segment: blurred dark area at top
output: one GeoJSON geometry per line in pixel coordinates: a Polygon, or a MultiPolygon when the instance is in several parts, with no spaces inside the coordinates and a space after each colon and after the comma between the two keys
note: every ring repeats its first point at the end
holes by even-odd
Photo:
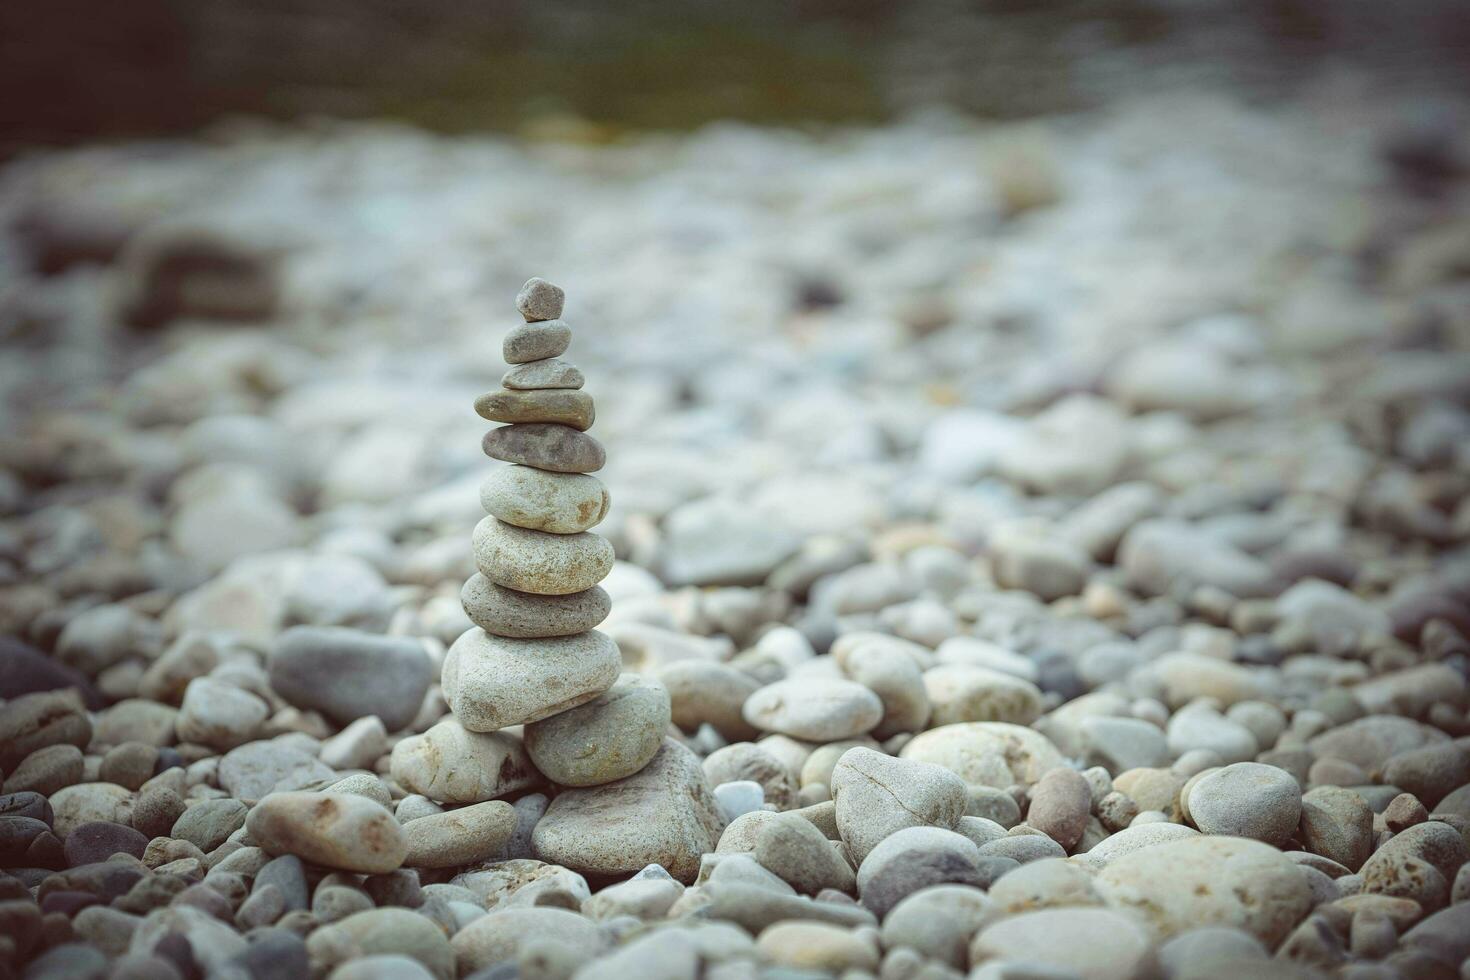
{"type": "Polygon", "coordinates": [[[688,128],[718,118],[778,123],[875,121],[923,105],[944,104],[986,116],[1010,118],[1093,107],[1121,95],[1179,85],[1226,83],[1247,98],[1276,99],[1325,70],[1348,68],[1410,91],[1464,92],[1470,84],[1470,17],[1462,0],[773,0],[603,3],[596,0],[269,0],[8,0],[0,5],[0,152],[32,144],[187,133],[229,116],[391,118],[443,131],[530,130],[572,121],[584,138],[614,138],[624,130],[688,128]]]}

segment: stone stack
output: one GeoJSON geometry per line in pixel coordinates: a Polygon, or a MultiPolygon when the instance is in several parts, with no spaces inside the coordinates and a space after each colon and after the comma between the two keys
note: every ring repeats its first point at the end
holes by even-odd
{"type": "MultiPolygon", "coordinates": [[[[610,597],[598,584],[612,569],[614,550],[605,538],[589,532],[607,513],[610,498],[602,482],[590,474],[604,465],[604,448],[587,432],[596,414],[581,371],[559,357],[570,347],[571,330],[560,318],[564,291],[542,279],[532,279],[522,288],[516,303],[526,322],[513,328],[504,340],[504,358],[512,365],[498,390],[479,397],[475,410],[488,420],[507,424],[486,433],[484,452],[511,465],[498,468],[481,487],[481,502],[488,514],[474,529],[473,545],[477,571],[462,588],[463,606],[474,625],[449,650],[442,671],[443,692],[458,725],[473,733],[493,732],[525,724],[525,748],[533,763],[555,783],[590,786],[631,775],[649,762],[659,742],[629,752],[619,738],[590,743],[586,733],[599,726],[551,719],[584,705],[583,713],[603,714],[611,702],[633,701],[610,713],[614,717],[645,698],[649,685],[632,677],[618,684],[622,659],[615,641],[594,629],[610,612],[610,597]]],[[[667,691],[656,690],[667,714],[667,691]]]]}

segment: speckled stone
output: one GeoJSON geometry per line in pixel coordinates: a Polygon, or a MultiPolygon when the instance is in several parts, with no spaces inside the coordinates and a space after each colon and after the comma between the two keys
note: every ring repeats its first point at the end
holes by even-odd
{"type": "Polygon", "coordinates": [[[521,364],[506,372],[502,378],[502,384],[505,388],[518,390],[581,389],[586,381],[583,374],[574,364],[555,358],[547,358],[521,364]]]}
{"type": "Polygon", "coordinates": [[[405,789],[436,801],[454,804],[471,804],[491,800],[530,786],[539,779],[518,737],[504,732],[485,733],[469,731],[454,717],[446,717],[422,735],[405,738],[394,747],[390,759],[390,775],[405,789]]]}
{"type": "Polygon", "coordinates": [[[586,474],[553,472],[528,466],[513,465],[497,468],[480,486],[480,503],[487,513],[506,523],[523,528],[560,534],[569,534],[587,530],[601,522],[610,507],[610,496],[600,479],[586,474]]]}
{"type": "Polygon", "coordinates": [[[483,451],[490,457],[512,463],[524,464],[540,469],[566,473],[590,473],[601,469],[606,463],[605,448],[593,437],[568,426],[551,423],[519,423],[497,427],[487,432],[482,441],[483,451]]]}
{"type": "Polygon", "coordinates": [[[503,342],[503,357],[509,364],[517,364],[557,357],[566,352],[571,343],[571,331],[569,325],[559,320],[530,322],[515,326],[508,331],[503,342]]]}
{"type": "Polygon", "coordinates": [[[485,577],[496,584],[518,591],[544,595],[562,595],[589,590],[605,577],[612,568],[614,557],[612,545],[599,535],[589,532],[574,534],[552,534],[524,529],[488,517],[481,520],[474,530],[473,543],[476,565],[485,577]]]}
{"type": "Polygon", "coordinates": [[[293,854],[309,862],[340,870],[371,874],[387,873],[401,866],[407,851],[407,843],[400,825],[386,809],[371,800],[357,795],[307,792],[287,792],[270,794],[252,808],[246,822],[247,833],[269,854],[293,854]]]}
{"type": "Polygon", "coordinates": [[[516,297],[516,308],[527,322],[553,320],[561,316],[564,306],[565,293],[563,289],[540,277],[532,277],[523,284],[516,297]]]}

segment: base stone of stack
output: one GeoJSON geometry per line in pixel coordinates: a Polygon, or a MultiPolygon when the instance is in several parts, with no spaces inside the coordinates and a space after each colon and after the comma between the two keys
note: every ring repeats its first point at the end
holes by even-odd
{"type": "Polygon", "coordinates": [[[514,725],[538,721],[590,701],[613,685],[621,672],[622,660],[617,644],[607,635],[593,630],[572,636],[524,639],[495,636],[478,627],[465,632],[449,649],[442,668],[441,685],[450,709],[463,727],[472,732],[490,732],[514,725]]]}
{"type": "Polygon", "coordinates": [[[650,864],[659,864],[675,878],[689,885],[697,878],[702,855],[713,851],[725,823],[697,757],[687,747],[667,738],[651,762],[636,774],[601,786],[559,792],[533,831],[533,849],[539,858],[585,874],[608,876],[633,874],[650,864]]]}
{"type": "Polygon", "coordinates": [[[513,465],[497,468],[480,486],[480,503],[487,513],[504,522],[523,528],[558,534],[570,534],[585,531],[598,524],[606,515],[611,501],[601,480],[589,475],[551,472],[528,466],[513,465]]]}
{"type": "Polygon", "coordinates": [[[593,533],[553,534],[517,527],[487,516],[477,524],[472,538],[475,561],[481,574],[494,583],[513,590],[541,595],[563,595],[587,590],[596,585],[610,572],[614,561],[614,550],[607,540],[593,533]]]}
{"type": "Polygon", "coordinates": [[[538,638],[568,636],[594,629],[606,618],[611,608],[611,599],[607,592],[598,586],[579,592],[562,595],[540,595],[516,591],[493,583],[477,572],[465,584],[461,592],[462,605],[469,619],[487,632],[498,636],[516,638],[538,638]]]}

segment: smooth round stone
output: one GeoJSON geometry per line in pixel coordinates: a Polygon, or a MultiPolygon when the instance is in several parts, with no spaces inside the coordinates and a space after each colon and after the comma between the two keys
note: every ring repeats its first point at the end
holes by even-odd
{"type": "Polygon", "coordinates": [[[1125,980],[1144,975],[1151,964],[1152,939],[1138,921],[1128,915],[1106,909],[1088,908],[1058,908],[1029,912],[1008,917],[985,927],[971,944],[971,962],[977,966],[992,958],[1053,967],[1097,980],[1125,980]]]}
{"type": "Polygon", "coordinates": [[[856,882],[862,905],[874,913],[880,920],[905,897],[924,888],[940,884],[951,883],[983,887],[989,884],[982,869],[982,858],[973,841],[953,831],[934,826],[911,826],[887,836],[863,859],[857,871],[856,882]]]}
{"type": "Polygon", "coordinates": [[[523,528],[559,534],[569,534],[588,530],[602,521],[610,505],[610,497],[603,483],[595,477],[578,473],[559,473],[528,466],[513,465],[497,468],[480,486],[480,500],[484,511],[504,522],[523,528]]]}
{"type": "Polygon", "coordinates": [[[340,870],[379,875],[401,867],[408,845],[401,828],[390,812],[373,801],[358,795],[305,792],[287,792],[268,795],[251,809],[245,828],[256,844],[271,854],[293,854],[308,862],[340,870]]]}
{"type": "Polygon", "coordinates": [[[1041,733],[1021,726],[999,722],[973,722],[942,726],[919,734],[907,743],[900,753],[903,758],[944,766],[959,775],[965,783],[990,786],[1003,789],[1016,784],[1031,785],[1049,771],[1066,765],[1066,761],[1054,745],[1041,733]]]}
{"type": "Polygon", "coordinates": [[[378,635],[342,627],[297,626],[280,634],[270,655],[268,665],[271,687],[294,707],[318,711],[341,726],[367,715],[377,715],[390,732],[405,728],[417,714],[431,680],[432,664],[420,641],[411,637],[378,635]]]}
{"type": "Polygon", "coordinates": [[[1147,847],[1114,859],[1098,874],[1095,884],[1109,906],[1140,916],[1160,939],[1200,926],[1228,926],[1240,928],[1256,936],[1269,949],[1273,949],[1312,908],[1311,887],[1297,865],[1271,846],[1246,838],[1198,836],[1147,847]]]}
{"type": "Polygon", "coordinates": [[[1085,777],[1075,770],[1063,768],[1050,771],[1033,787],[1026,822],[1041,831],[1068,851],[1072,850],[1081,838],[1091,811],[1091,789],[1085,777]]]}
{"type": "Polygon", "coordinates": [[[614,549],[607,540],[593,533],[553,534],[516,527],[487,516],[477,524],[473,534],[473,547],[477,568],[492,582],[517,591],[545,595],[562,595],[588,590],[607,576],[614,562],[614,549]]]}
{"type": "Polygon", "coordinates": [[[563,312],[565,294],[563,289],[540,277],[532,277],[523,284],[516,297],[516,307],[527,322],[551,320],[559,318],[563,312]]]}
{"type": "Polygon", "coordinates": [[[745,702],[742,715],[749,723],[762,730],[816,742],[825,742],[854,737],[868,732],[882,720],[884,712],[882,701],[871,690],[856,682],[834,678],[803,677],[778,682],[757,690],[745,702]]]}
{"type": "Polygon", "coordinates": [[[199,743],[224,752],[251,739],[270,713],[269,707],[261,698],[237,686],[209,677],[201,677],[191,681],[186,689],[175,727],[181,741],[199,743]]]}
{"type": "Polygon", "coordinates": [[[622,659],[616,643],[607,635],[594,630],[572,636],[525,639],[497,637],[477,628],[465,632],[450,648],[443,665],[441,683],[446,700],[460,723],[471,732],[490,732],[513,725],[534,722],[584,704],[611,687],[621,673],[622,659]]]}
{"type": "Polygon", "coordinates": [[[489,801],[425,816],[402,825],[408,848],[404,866],[416,868],[434,868],[457,867],[493,857],[509,839],[516,827],[516,811],[510,804],[500,801],[489,801]]]}
{"type": "Polygon", "coordinates": [[[599,586],[565,595],[540,595],[513,590],[493,583],[477,572],[467,580],[461,592],[461,600],[465,613],[474,624],[494,635],[515,638],[536,638],[566,636],[588,631],[600,624],[610,612],[611,600],[606,591],[599,586]]]}
{"type": "Polygon", "coordinates": [[[64,842],[64,852],[68,865],[74,867],[106,860],[114,854],[121,852],[141,859],[149,840],[136,830],[126,825],[101,821],[83,823],[69,833],[64,842]]]}
{"type": "Polygon", "coordinates": [[[831,780],[836,826],[854,860],[860,862],[883,840],[905,828],[929,825],[953,827],[964,813],[966,802],[966,785],[953,773],[939,766],[892,757],[870,749],[858,747],[845,752],[833,770],[831,780]]]}
{"type": "Polygon", "coordinates": [[[330,967],[347,960],[362,956],[401,955],[425,966],[438,980],[449,980],[455,973],[454,954],[444,930],[428,916],[406,908],[385,907],[360,911],[316,930],[308,937],[307,945],[312,965],[330,967]]]}
{"type": "Polygon", "coordinates": [[[646,766],[659,749],[670,720],[669,694],[660,682],[631,674],[620,677],[611,687],[587,703],[525,726],[523,742],[532,761],[547,778],[558,784],[578,787],[600,785],[630,776],[646,766]]]}
{"type": "Polygon", "coordinates": [[[966,664],[943,664],[927,670],[923,676],[925,690],[932,708],[931,723],[937,727],[951,724],[971,722],[1003,722],[1027,726],[1041,714],[1041,691],[1031,682],[1003,672],[966,664]]]}
{"type": "Polygon", "coordinates": [[[454,804],[471,804],[491,800],[529,786],[540,778],[525,753],[521,740],[504,732],[485,733],[469,731],[455,718],[448,716],[422,735],[405,738],[394,747],[390,759],[390,776],[402,787],[432,800],[454,804]]]}
{"type": "Polygon", "coordinates": [[[482,448],[486,455],[496,459],[562,473],[590,473],[601,469],[606,463],[605,449],[596,438],[568,426],[549,423],[516,423],[492,429],[483,437],[482,448]]]}
{"type": "Polygon", "coordinates": [[[1278,847],[1284,846],[1296,831],[1302,810],[1302,794],[1294,778],[1284,770],[1260,763],[1240,762],[1225,767],[1202,777],[1191,790],[1188,797],[1189,812],[1193,823],[1204,833],[1252,838],[1278,847]]]}
{"type": "Polygon", "coordinates": [[[590,428],[595,420],[595,405],[591,395],[583,391],[562,389],[522,390],[503,389],[478,396],[475,403],[476,413],[490,421],[509,423],[552,423],[565,425],[581,431],[590,428]]]}
{"type": "Polygon", "coordinates": [[[503,357],[509,364],[518,364],[560,356],[569,348],[571,340],[571,330],[568,324],[556,319],[546,321],[530,322],[515,326],[507,332],[503,342],[503,357]]]}
{"type": "Polygon", "coordinates": [[[434,980],[434,974],[415,960],[407,956],[399,954],[378,954],[352,960],[337,966],[329,975],[328,980],[434,980]]]}
{"type": "Polygon", "coordinates": [[[636,774],[607,785],[566,790],[557,795],[533,831],[533,848],[539,857],[582,874],[629,875],[652,863],[660,864],[676,879],[689,885],[699,873],[701,856],[714,850],[724,823],[697,758],[688,748],[666,738],[652,761],[636,774]]]}
{"type": "Polygon", "coordinates": [[[502,384],[505,388],[517,390],[573,389],[581,389],[586,381],[583,373],[574,365],[556,358],[547,358],[518,365],[505,373],[502,378],[502,384]]]}
{"type": "Polygon", "coordinates": [[[1337,786],[1317,786],[1303,795],[1300,828],[1301,840],[1310,851],[1336,861],[1351,871],[1357,871],[1371,854],[1374,842],[1372,810],[1357,792],[1337,786]]]}
{"type": "Polygon", "coordinates": [[[671,693],[673,722],[686,732],[694,732],[703,724],[709,724],[726,739],[733,742],[753,738],[759,734],[758,730],[743,718],[742,710],[745,700],[760,687],[760,682],[739,670],[725,664],[694,659],[680,659],[666,664],[658,669],[659,678],[671,693]]]}
{"type": "Polygon", "coordinates": [[[565,908],[540,906],[527,908],[509,908],[479,918],[454,934],[452,945],[459,974],[463,978],[496,964],[515,963],[524,946],[543,937],[553,937],[570,952],[587,961],[603,950],[605,939],[595,922],[565,908]]]}

